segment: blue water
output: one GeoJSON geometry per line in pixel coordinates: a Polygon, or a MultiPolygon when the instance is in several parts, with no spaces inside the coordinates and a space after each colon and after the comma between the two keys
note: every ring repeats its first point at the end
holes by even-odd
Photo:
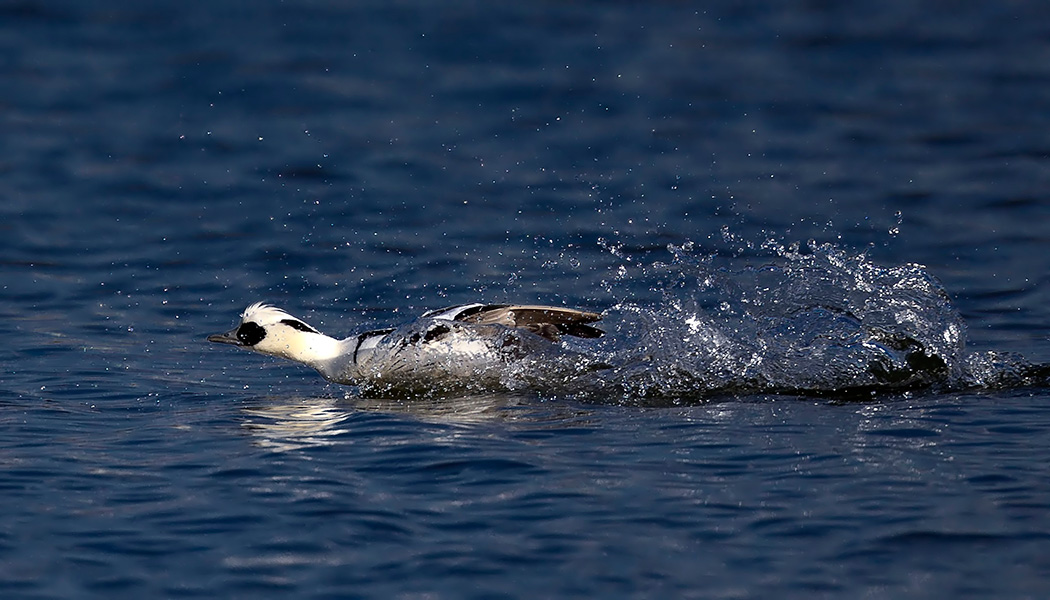
{"type": "Polygon", "coordinates": [[[296,597],[1044,598],[1050,590],[1050,386],[1010,376],[1017,365],[1050,363],[1050,9],[1038,3],[703,3],[525,3],[37,2],[0,2],[0,277],[4,375],[0,380],[0,587],[3,598],[296,597]],[[204,343],[205,335],[230,328],[248,302],[271,301],[332,335],[399,323],[427,309],[473,301],[565,304],[605,313],[612,339],[676,356],[674,329],[693,315],[780,370],[795,392],[728,386],[748,362],[727,362],[682,386],[681,370],[635,368],[625,388],[604,396],[517,391],[453,397],[388,398],[326,383],[308,368],[204,343]],[[836,395],[834,386],[871,383],[844,361],[856,348],[835,319],[769,317],[768,307],[809,299],[925,325],[912,333],[928,344],[959,323],[959,338],[936,347],[949,354],[952,383],[836,395]],[[886,273],[917,273],[915,297],[884,283],[886,273]],[[826,364],[799,350],[799,339],[833,354],[826,364]]]}

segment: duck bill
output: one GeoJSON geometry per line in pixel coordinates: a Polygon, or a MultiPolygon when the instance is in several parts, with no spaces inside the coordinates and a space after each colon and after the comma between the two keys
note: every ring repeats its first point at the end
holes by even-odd
{"type": "Polygon", "coordinates": [[[207,337],[207,341],[211,342],[227,344],[237,346],[244,346],[243,342],[237,338],[237,329],[234,329],[227,332],[218,334],[212,334],[207,337]]]}

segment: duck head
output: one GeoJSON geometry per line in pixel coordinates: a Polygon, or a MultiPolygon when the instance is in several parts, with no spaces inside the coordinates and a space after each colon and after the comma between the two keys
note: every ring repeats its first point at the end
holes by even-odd
{"type": "Polygon", "coordinates": [[[338,341],[326,336],[304,322],[281,309],[260,302],[249,305],[241,315],[241,322],[236,328],[224,333],[208,335],[207,340],[211,342],[233,345],[264,354],[275,356],[311,365],[318,361],[328,359],[338,352],[338,341]]]}

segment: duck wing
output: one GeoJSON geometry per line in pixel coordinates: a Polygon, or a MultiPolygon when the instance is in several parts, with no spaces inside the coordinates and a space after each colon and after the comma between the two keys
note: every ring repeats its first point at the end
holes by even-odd
{"type": "Polygon", "coordinates": [[[601,314],[568,308],[537,305],[494,305],[476,305],[461,311],[455,317],[456,321],[478,324],[495,324],[524,329],[556,342],[562,334],[583,338],[597,338],[605,334],[601,329],[588,325],[601,320],[601,314]]]}

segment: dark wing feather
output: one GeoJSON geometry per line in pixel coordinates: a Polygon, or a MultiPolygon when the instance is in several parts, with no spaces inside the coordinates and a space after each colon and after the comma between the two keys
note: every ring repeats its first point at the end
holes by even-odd
{"type": "Polygon", "coordinates": [[[556,342],[561,334],[584,338],[597,338],[603,335],[603,331],[587,324],[601,320],[601,314],[566,308],[536,305],[487,305],[456,316],[456,320],[467,323],[486,324],[495,324],[524,329],[556,342]]]}

